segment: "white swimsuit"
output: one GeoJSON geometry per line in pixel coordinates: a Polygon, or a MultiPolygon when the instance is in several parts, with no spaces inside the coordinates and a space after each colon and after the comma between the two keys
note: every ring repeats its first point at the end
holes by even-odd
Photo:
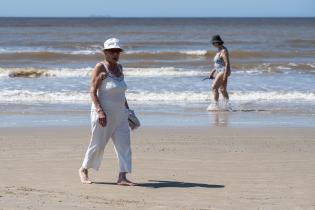
{"type": "Polygon", "coordinates": [[[220,57],[221,53],[222,52],[219,52],[215,55],[214,60],[214,66],[217,72],[220,73],[218,72],[223,72],[225,69],[225,65],[224,61],[222,57],[220,57]]]}
{"type": "Polygon", "coordinates": [[[107,66],[103,63],[104,66],[107,72],[107,77],[103,80],[101,85],[98,90],[98,98],[102,108],[106,115],[107,124],[103,128],[98,121],[98,115],[95,109],[94,103],[92,103],[91,110],[91,125],[92,133],[90,142],[83,162],[82,167],[86,169],[92,168],[98,170],[101,164],[105,147],[111,137],[112,139],[119,162],[120,172],[131,172],[131,156],[130,135],[130,131],[128,123],[128,111],[125,107],[125,91],[128,89],[123,76],[117,77],[109,72],[107,66]]]}

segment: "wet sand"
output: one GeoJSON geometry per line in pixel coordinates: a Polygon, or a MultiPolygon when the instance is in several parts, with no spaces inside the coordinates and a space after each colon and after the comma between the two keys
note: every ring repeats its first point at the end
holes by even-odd
{"type": "Polygon", "coordinates": [[[101,169],[97,172],[90,170],[90,178],[96,183],[89,185],[82,185],[79,181],[77,172],[88,144],[89,138],[89,127],[73,127],[33,128],[0,128],[0,134],[0,209],[112,209],[244,209],[302,209],[311,210],[315,209],[315,130],[310,128],[226,128],[186,127],[172,128],[150,127],[142,128],[132,133],[133,159],[133,173],[128,177],[132,180],[140,184],[135,187],[124,187],[115,185],[118,167],[112,143],[107,146],[101,169]]]}

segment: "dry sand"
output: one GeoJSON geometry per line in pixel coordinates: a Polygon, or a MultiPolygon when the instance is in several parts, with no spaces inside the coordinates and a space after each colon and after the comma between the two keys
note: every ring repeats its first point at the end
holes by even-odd
{"type": "Polygon", "coordinates": [[[112,143],[107,146],[101,169],[97,172],[90,170],[90,177],[95,184],[81,185],[77,172],[88,144],[90,132],[88,127],[71,127],[59,128],[0,128],[0,209],[49,209],[53,210],[64,209],[68,210],[77,209],[204,209],[269,209],[298,209],[315,210],[315,130],[304,128],[151,128],[142,128],[132,133],[133,159],[133,173],[128,177],[141,185],[134,187],[126,187],[114,185],[118,169],[112,143]]]}

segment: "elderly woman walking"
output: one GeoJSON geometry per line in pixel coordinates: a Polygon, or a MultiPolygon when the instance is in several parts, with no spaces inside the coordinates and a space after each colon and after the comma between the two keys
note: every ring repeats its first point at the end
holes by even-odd
{"type": "Polygon", "coordinates": [[[131,172],[131,157],[130,130],[128,124],[128,119],[129,109],[125,94],[127,87],[124,78],[122,67],[118,62],[120,54],[123,50],[118,39],[114,38],[110,38],[104,42],[104,51],[105,61],[96,64],[92,74],[91,93],[92,104],[91,111],[91,126],[92,132],[90,142],[81,167],[79,170],[80,181],[85,184],[93,183],[89,180],[88,171],[91,168],[98,170],[102,162],[105,147],[111,137],[112,139],[119,163],[119,173],[117,183],[119,185],[133,186],[135,184],[126,178],[126,174],[131,172]]]}

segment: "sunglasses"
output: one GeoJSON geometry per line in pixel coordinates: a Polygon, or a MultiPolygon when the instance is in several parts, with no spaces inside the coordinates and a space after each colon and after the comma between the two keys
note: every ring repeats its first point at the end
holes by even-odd
{"type": "Polygon", "coordinates": [[[113,53],[120,53],[123,51],[120,49],[109,49],[105,51],[107,51],[113,53]]]}

